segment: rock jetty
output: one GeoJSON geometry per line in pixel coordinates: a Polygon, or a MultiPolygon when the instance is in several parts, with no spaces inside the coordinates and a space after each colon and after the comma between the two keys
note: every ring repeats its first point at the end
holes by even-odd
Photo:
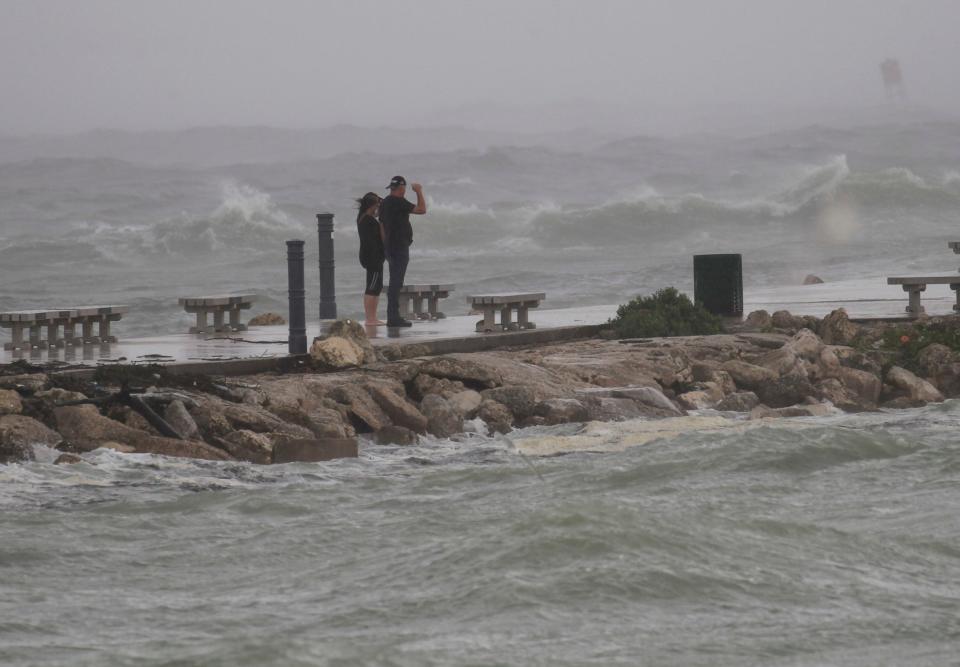
{"type": "MultiPolygon", "coordinates": [[[[77,381],[68,374],[39,372],[23,367],[0,370],[0,462],[29,461],[39,443],[74,455],[100,448],[216,460],[240,460],[263,464],[284,461],[305,442],[348,442],[362,436],[382,444],[410,445],[425,437],[450,438],[469,430],[503,434],[518,428],[595,421],[668,418],[703,409],[754,419],[818,416],[837,410],[856,412],[919,406],[960,395],[960,357],[944,344],[930,344],[901,366],[902,354],[884,347],[885,327],[859,327],[840,309],[821,320],[786,313],[752,312],[739,329],[722,335],[621,340],[594,339],[475,353],[421,356],[416,346],[392,351],[390,362],[370,345],[354,322],[339,323],[330,336],[313,342],[313,369],[245,376],[218,383],[209,378],[168,375],[159,368],[138,369],[139,377],[124,380],[77,381]]],[[[74,462],[76,457],[61,457],[60,463],[74,462]]]]}

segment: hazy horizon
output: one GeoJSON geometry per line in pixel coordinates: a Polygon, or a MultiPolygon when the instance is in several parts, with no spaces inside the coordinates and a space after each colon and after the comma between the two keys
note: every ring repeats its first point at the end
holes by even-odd
{"type": "Polygon", "coordinates": [[[888,56],[900,59],[911,107],[930,115],[960,116],[960,96],[952,66],[960,54],[955,34],[960,4],[946,0],[805,2],[738,0],[716,3],[689,0],[671,3],[606,1],[589,6],[565,0],[475,4],[450,0],[423,0],[398,8],[371,0],[349,4],[288,0],[266,6],[251,0],[131,3],[120,0],[0,0],[4,20],[0,27],[0,133],[10,135],[78,133],[98,129],[145,131],[227,126],[311,129],[347,124],[365,128],[459,126],[485,131],[558,131],[575,128],[623,132],[680,132],[708,126],[733,127],[742,119],[756,119],[759,125],[809,116],[837,117],[859,109],[886,108],[878,64],[888,56]]]}

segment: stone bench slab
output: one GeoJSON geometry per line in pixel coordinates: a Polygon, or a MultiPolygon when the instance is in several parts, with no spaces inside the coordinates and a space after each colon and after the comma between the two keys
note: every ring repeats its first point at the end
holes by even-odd
{"type": "Polygon", "coordinates": [[[536,301],[541,301],[546,299],[546,293],[506,293],[475,295],[467,296],[467,302],[476,305],[491,304],[495,305],[521,303],[536,301]]]}
{"type": "Polygon", "coordinates": [[[183,297],[178,299],[178,304],[182,306],[211,307],[221,307],[246,304],[251,304],[257,299],[257,295],[251,294],[244,294],[240,295],[214,295],[190,297],[183,297]]]}
{"type": "Polygon", "coordinates": [[[6,350],[41,349],[70,345],[110,343],[118,340],[110,333],[110,322],[120,320],[123,314],[129,312],[129,306],[113,305],[95,305],[37,310],[9,311],[0,313],[0,327],[12,329],[12,341],[3,345],[6,350]],[[28,341],[23,341],[23,332],[25,328],[29,331],[28,341]],[[42,339],[42,328],[47,330],[47,340],[42,339]],[[77,325],[80,325],[82,332],[80,336],[75,334],[77,325]],[[93,324],[98,324],[97,336],[93,332],[93,324]],[[60,336],[60,326],[63,326],[63,337],[60,336]]]}

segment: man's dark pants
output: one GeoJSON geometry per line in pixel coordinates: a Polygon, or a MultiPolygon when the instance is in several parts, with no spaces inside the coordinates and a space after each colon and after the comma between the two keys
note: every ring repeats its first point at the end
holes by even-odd
{"type": "Polygon", "coordinates": [[[387,323],[400,320],[399,303],[399,294],[404,282],[405,275],[409,261],[409,248],[396,248],[388,250],[387,259],[389,266],[389,284],[387,294],[387,323]]]}

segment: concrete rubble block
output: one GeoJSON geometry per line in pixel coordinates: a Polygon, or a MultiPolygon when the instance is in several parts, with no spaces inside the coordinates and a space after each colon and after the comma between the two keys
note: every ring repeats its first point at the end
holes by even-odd
{"type": "Polygon", "coordinates": [[[343,319],[331,323],[326,332],[325,340],[341,339],[352,342],[359,350],[360,363],[355,365],[371,364],[378,361],[376,353],[366,334],[363,325],[351,319],[343,319]]]}
{"type": "Polygon", "coordinates": [[[762,382],[767,381],[774,380],[779,376],[776,372],[764,367],[738,360],[725,361],[720,368],[730,374],[738,388],[743,388],[752,390],[758,388],[762,382]]]}
{"type": "Polygon", "coordinates": [[[356,438],[332,438],[312,439],[288,438],[284,437],[277,440],[274,445],[273,454],[273,463],[278,464],[296,462],[316,462],[327,461],[342,458],[356,458],[358,454],[358,443],[356,438]]]}
{"type": "Polygon", "coordinates": [[[447,397],[448,401],[455,411],[465,419],[473,419],[476,415],[478,409],[483,399],[480,393],[474,390],[467,389],[447,397]]]}
{"type": "Polygon", "coordinates": [[[490,433],[507,433],[512,429],[514,421],[514,417],[510,410],[504,405],[495,400],[489,399],[484,399],[478,409],[477,416],[487,424],[490,433]]]}
{"type": "Polygon", "coordinates": [[[714,408],[723,398],[722,393],[713,390],[709,389],[697,389],[679,394],[677,398],[678,403],[686,410],[698,410],[714,408]]]}
{"type": "Polygon", "coordinates": [[[60,403],[79,400],[83,400],[88,397],[84,394],[79,392],[66,390],[58,387],[36,391],[32,397],[56,403],[60,403]]]}
{"type": "Polygon", "coordinates": [[[941,402],[945,399],[942,394],[935,386],[902,367],[894,366],[886,374],[886,381],[914,401],[921,401],[925,403],[941,402]]]}
{"type": "Polygon", "coordinates": [[[395,445],[408,446],[417,444],[419,440],[418,434],[404,427],[395,425],[389,425],[375,433],[374,438],[376,443],[382,445],[395,445]]]}
{"type": "Polygon", "coordinates": [[[0,416],[5,415],[20,414],[23,409],[23,404],[18,392],[8,389],[0,389],[0,416]]]}
{"type": "Polygon", "coordinates": [[[788,373],[796,371],[801,358],[788,346],[785,346],[779,349],[769,352],[756,360],[756,365],[769,369],[779,376],[788,373]]]}
{"type": "Polygon", "coordinates": [[[349,417],[358,432],[375,432],[392,423],[388,415],[363,387],[355,384],[346,384],[334,388],[330,393],[330,398],[347,407],[349,417]]]}
{"type": "Polygon", "coordinates": [[[219,409],[230,425],[232,430],[245,429],[260,433],[270,432],[285,433],[289,435],[300,437],[311,437],[312,433],[306,427],[284,421],[269,411],[259,406],[246,404],[240,404],[219,400],[214,408],[219,409]]]}
{"type": "Polygon", "coordinates": [[[738,391],[727,396],[719,403],[715,407],[718,411],[741,412],[749,412],[754,408],[758,406],[760,402],[758,397],[753,391],[738,391]]]}
{"type": "Polygon", "coordinates": [[[541,401],[535,405],[533,410],[534,416],[541,417],[546,425],[582,422],[588,421],[590,417],[588,409],[581,401],[574,398],[554,398],[541,401]]]}
{"type": "Polygon", "coordinates": [[[436,394],[430,394],[425,397],[421,403],[420,408],[423,414],[427,419],[427,432],[439,438],[448,438],[463,431],[463,418],[451,405],[447,400],[436,394]]]}
{"type": "Polygon", "coordinates": [[[424,433],[427,428],[427,419],[420,411],[405,395],[382,384],[370,384],[365,387],[367,392],[381,409],[389,418],[391,422],[419,433],[424,433]]]}
{"type": "Polygon", "coordinates": [[[167,406],[164,412],[164,418],[167,422],[183,439],[187,440],[200,439],[199,428],[181,400],[173,400],[167,406]]]}
{"type": "Polygon", "coordinates": [[[600,395],[586,397],[583,401],[588,411],[590,421],[622,421],[649,416],[636,401],[628,398],[621,398],[600,395]]]}
{"type": "Polygon", "coordinates": [[[428,359],[420,365],[420,373],[425,373],[436,378],[441,378],[458,381],[473,389],[489,389],[503,385],[502,375],[496,369],[481,365],[475,361],[448,356],[441,356],[428,359]]]}
{"type": "Polygon", "coordinates": [[[364,369],[365,372],[389,376],[398,382],[406,384],[414,380],[420,372],[421,363],[410,360],[399,360],[390,362],[380,362],[366,366],[364,369]]]}

